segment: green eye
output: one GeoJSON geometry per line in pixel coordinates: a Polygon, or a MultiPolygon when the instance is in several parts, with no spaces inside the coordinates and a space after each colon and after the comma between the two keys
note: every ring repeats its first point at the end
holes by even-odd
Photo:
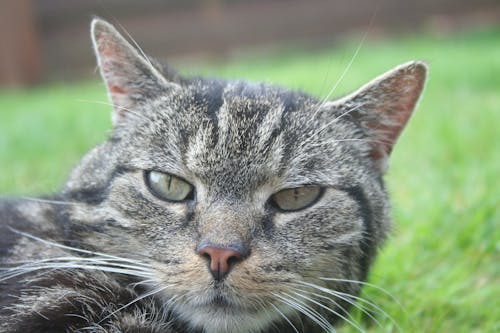
{"type": "Polygon", "coordinates": [[[322,188],[317,186],[302,186],[304,187],[291,188],[282,190],[278,192],[271,196],[271,200],[274,205],[278,208],[284,211],[295,211],[307,208],[318,200],[322,193],[322,188]]]}
{"type": "Polygon", "coordinates": [[[155,171],[150,171],[145,174],[146,183],[154,195],[162,199],[170,201],[178,202],[190,199],[192,199],[194,195],[194,189],[192,185],[180,178],[173,175],[167,173],[163,173],[155,171]]]}

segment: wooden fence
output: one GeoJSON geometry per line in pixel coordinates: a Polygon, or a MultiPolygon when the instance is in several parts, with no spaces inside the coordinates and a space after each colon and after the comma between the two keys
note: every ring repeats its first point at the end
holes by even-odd
{"type": "Polygon", "coordinates": [[[160,57],[223,57],[236,49],[282,45],[293,42],[316,43],[331,42],[346,32],[365,29],[376,11],[374,30],[408,30],[420,27],[434,17],[440,16],[455,17],[481,11],[487,13],[500,21],[500,5],[498,0],[420,0],[416,1],[388,0],[168,0],[0,0],[0,85],[19,85],[35,83],[49,79],[73,79],[92,72],[94,61],[88,34],[89,22],[95,14],[125,27],[147,52],[160,57]]]}

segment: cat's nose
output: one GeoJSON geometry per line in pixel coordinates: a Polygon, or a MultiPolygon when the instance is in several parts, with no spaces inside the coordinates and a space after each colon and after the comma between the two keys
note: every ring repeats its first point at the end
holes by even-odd
{"type": "Polygon", "coordinates": [[[246,257],[244,249],[221,247],[206,245],[198,248],[197,252],[201,256],[207,259],[209,263],[209,269],[215,281],[222,281],[229,273],[236,263],[240,262],[246,257]]]}

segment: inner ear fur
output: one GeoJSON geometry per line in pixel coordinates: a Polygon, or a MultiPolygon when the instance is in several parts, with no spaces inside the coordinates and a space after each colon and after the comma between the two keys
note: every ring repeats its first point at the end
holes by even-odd
{"type": "Polygon", "coordinates": [[[420,98],[425,84],[428,68],[426,63],[419,61],[413,61],[398,66],[371,81],[353,93],[339,100],[332,102],[332,106],[343,109],[348,116],[359,124],[368,136],[371,145],[370,156],[383,173],[387,167],[387,160],[392,150],[394,145],[412,114],[420,98]]]}
{"type": "Polygon", "coordinates": [[[126,40],[116,29],[113,25],[101,19],[97,18],[91,22],[91,35],[97,60],[101,75],[106,85],[109,98],[114,107],[113,120],[114,126],[126,117],[128,112],[135,112],[138,105],[165,92],[165,91],[177,85],[168,81],[145,55],[141,53],[126,40]]]}

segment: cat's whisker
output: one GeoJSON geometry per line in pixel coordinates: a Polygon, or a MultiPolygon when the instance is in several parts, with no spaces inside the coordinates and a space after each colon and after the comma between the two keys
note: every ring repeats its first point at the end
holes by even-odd
{"type": "Polygon", "coordinates": [[[297,298],[286,293],[282,293],[284,296],[275,293],[271,293],[281,301],[286,304],[297,310],[305,315],[317,324],[323,329],[327,332],[337,332],[334,328],[323,315],[322,315],[304,302],[298,299],[297,298]]]}
{"type": "Polygon", "coordinates": [[[166,309],[167,310],[163,311],[163,315],[167,316],[166,315],[170,312],[170,310],[176,306],[177,298],[178,300],[179,296],[175,294],[176,295],[169,296],[169,297],[166,302],[163,303],[162,308],[166,309]]]}
{"type": "Polygon", "coordinates": [[[382,315],[387,318],[394,323],[397,328],[398,325],[389,314],[385,311],[379,306],[374,303],[367,300],[367,299],[346,293],[335,291],[336,297],[337,297],[351,304],[362,311],[365,314],[372,320],[380,327],[383,325],[371,314],[371,311],[375,312],[382,315]],[[363,303],[365,304],[360,304],[359,302],[363,303]]]}
{"type": "Polygon", "coordinates": [[[297,329],[284,313],[281,311],[280,311],[278,307],[271,303],[270,306],[272,306],[277,313],[291,326],[295,333],[299,333],[299,331],[297,329]]]}
{"type": "Polygon", "coordinates": [[[130,259],[107,254],[94,251],[86,250],[72,247],[56,243],[56,242],[45,240],[36,236],[30,234],[16,229],[9,226],[6,226],[9,230],[17,234],[40,242],[47,245],[60,248],[62,249],[69,250],[81,253],[88,254],[110,258],[125,262],[129,262],[130,263],[148,268],[150,267],[149,265],[130,259]]]}
{"type": "Polygon", "coordinates": [[[125,107],[112,103],[104,101],[100,101],[81,99],[76,100],[80,102],[99,104],[110,106],[121,111],[123,111],[138,117],[138,118],[147,119],[144,115],[140,113],[125,107]]]}
{"type": "MultiPolygon", "coordinates": [[[[272,332],[276,332],[278,331],[278,327],[275,321],[275,316],[273,312],[268,309],[274,305],[268,301],[265,301],[260,298],[258,298],[255,303],[256,304],[252,304],[251,308],[257,313],[261,313],[265,315],[268,319],[268,321],[273,329],[272,332]]],[[[281,317],[282,317],[279,313],[277,314],[281,317]]]]}
{"type": "Polygon", "coordinates": [[[403,306],[395,296],[385,289],[381,287],[371,283],[362,281],[346,279],[339,278],[319,277],[317,278],[320,280],[327,281],[331,281],[342,282],[358,284],[374,288],[382,292],[388,296],[399,306],[404,310],[403,306]]]}
{"type": "MultiPolygon", "coordinates": [[[[332,303],[337,307],[351,319],[349,320],[355,320],[349,312],[336,301],[333,298],[323,295],[307,290],[296,287],[298,285],[302,287],[304,287],[305,286],[299,283],[292,283],[293,287],[293,289],[302,292],[306,293],[327,301],[332,303]]],[[[357,304],[351,300],[346,299],[335,295],[335,297],[336,297],[347,302],[348,303],[364,312],[364,309],[357,304]]],[[[369,313],[366,314],[371,317],[369,313]]],[[[328,293],[324,292],[326,293],[324,294],[330,294],[328,293]]],[[[375,317],[373,319],[376,321],[375,317]]]]}
{"type": "Polygon", "coordinates": [[[14,268],[0,274],[0,282],[6,281],[15,277],[20,276],[39,271],[50,270],[77,269],[90,270],[120,274],[127,275],[144,278],[149,278],[153,277],[153,273],[148,273],[143,271],[105,266],[94,265],[90,264],[83,264],[73,263],[61,263],[38,265],[29,266],[18,268],[14,268]]]}
{"type": "Polygon", "coordinates": [[[303,147],[309,142],[312,140],[323,131],[340,120],[343,117],[361,108],[365,105],[365,103],[361,103],[357,105],[337,116],[325,125],[316,130],[312,133],[308,135],[307,139],[301,142],[301,146],[303,147]]]}
{"type": "MultiPolygon", "coordinates": [[[[346,294],[345,293],[346,297],[355,299],[359,302],[365,303],[368,305],[361,305],[360,309],[368,308],[368,310],[377,312],[389,320],[396,328],[399,332],[403,332],[403,330],[394,317],[393,317],[379,306],[372,302],[362,297],[355,296],[355,295],[346,294]]],[[[369,315],[369,311],[362,311],[365,312],[369,317],[373,318],[373,317],[369,315]]],[[[406,316],[408,315],[404,309],[403,310],[406,316]]],[[[380,323],[379,326],[383,326],[380,323]]],[[[379,322],[375,320],[377,323],[379,322]]],[[[358,304],[360,303],[355,303],[358,304]]]]}
{"type": "MultiPolygon", "coordinates": [[[[365,306],[353,301],[353,299],[357,300],[366,304],[370,306],[369,310],[374,311],[382,315],[387,318],[401,331],[399,326],[392,316],[385,311],[380,307],[374,303],[367,300],[361,297],[337,291],[332,290],[328,288],[316,285],[312,283],[302,281],[298,284],[315,289],[343,300],[358,308],[369,317],[373,320],[380,326],[381,326],[380,322],[370,314],[370,312],[365,309],[365,306]]],[[[332,281],[347,282],[353,282],[351,283],[362,282],[360,281],[348,280],[340,279],[336,279],[332,281]]],[[[384,291],[389,296],[394,299],[390,294],[384,291]]],[[[369,284],[364,282],[360,284],[369,284]]],[[[373,288],[378,286],[372,285],[373,288]]]]}
{"type": "MultiPolygon", "coordinates": [[[[358,142],[377,143],[379,144],[387,142],[385,142],[381,140],[376,140],[364,138],[345,138],[340,139],[335,139],[332,141],[333,143],[344,142],[358,142]]],[[[316,144],[310,145],[310,147],[322,146],[325,144],[323,143],[320,143],[316,144]]]]}
{"type": "Polygon", "coordinates": [[[370,21],[364,33],[348,63],[339,77],[326,96],[322,100],[320,104],[315,111],[312,118],[312,120],[323,106],[327,103],[329,99],[343,80],[351,68],[354,62],[358,56],[372,28],[379,9],[381,4],[380,5],[380,1],[377,6],[370,19],[370,21]]]}
{"type": "MultiPolygon", "coordinates": [[[[312,298],[305,295],[297,291],[293,291],[294,294],[316,305],[337,316],[354,327],[355,328],[360,332],[364,332],[364,330],[356,323],[352,320],[352,316],[350,320],[345,316],[321,303],[317,301],[312,298]]],[[[342,307],[341,309],[346,313],[348,313],[342,307]]],[[[334,303],[337,303],[332,300],[334,303]]]]}
{"type": "Polygon", "coordinates": [[[330,98],[336,90],[345,77],[352,66],[367,38],[370,30],[372,26],[376,15],[372,16],[372,17],[368,27],[358,44],[354,52],[346,66],[337,80],[327,94],[318,103],[311,117],[311,122],[313,122],[317,115],[320,111],[328,102],[330,98]]]}
{"type": "MultiPolygon", "coordinates": [[[[29,261],[24,261],[21,265],[12,267],[1,268],[2,272],[0,275],[0,281],[4,281],[12,278],[18,276],[42,270],[52,270],[74,268],[78,269],[95,270],[130,275],[140,277],[152,277],[154,273],[152,269],[144,266],[130,265],[129,261],[125,261],[125,264],[119,260],[112,258],[92,257],[94,258],[70,257],[55,257],[57,258],[52,258],[29,261]]],[[[5,262],[4,264],[10,265],[17,264],[13,262],[5,262]]]]}
{"type": "Polygon", "coordinates": [[[129,287],[133,289],[137,288],[138,286],[151,284],[156,282],[156,280],[152,279],[146,279],[148,280],[144,280],[137,282],[129,284],[128,287],[129,287]]]}
{"type": "Polygon", "coordinates": [[[127,264],[120,263],[120,261],[116,259],[109,258],[93,257],[90,258],[86,257],[57,257],[51,258],[29,261],[11,262],[4,262],[8,265],[13,265],[20,264],[22,265],[15,268],[18,268],[24,266],[28,266],[36,264],[50,263],[69,262],[74,262],[76,261],[92,263],[103,264],[110,266],[115,266],[123,268],[127,268],[145,271],[146,272],[151,270],[143,266],[129,265],[127,260],[127,264]]]}
{"type": "Polygon", "coordinates": [[[54,200],[37,198],[23,196],[19,197],[19,198],[24,200],[36,202],[40,203],[44,203],[60,205],[72,205],[79,204],[75,202],[63,201],[54,200]]]}
{"type": "MultiPolygon", "coordinates": [[[[389,316],[384,311],[374,304],[373,303],[374,308],[367,310],[363,305],[359,304],[351,299],[352,295],[343,293],[325,288],[322,290],[315,287],[323,288],[318,286],[313,287],[311,286],[300,284],[301,286],[306,287],[310,287],[315,289],[326,294],[334,297],[344,301],[349,304],[358,309],[372,320],[380,327],[382,327],[381,323],[371,314],[369,310],[374,310],[380,313],[386,317],[389,316]]],[[[296,288],[296,289],[311,295],[315,296],[333,303],[343,311],[351,320],[355,320],[353,316],[343,307],[340,304],[330,297],[306,290],[296,288]]]]}
{"type": "MultiPolygon", "coordinates": [[[[4,272],[0,274],[0,282],[6,281],[14,278],[20,276],[27,275],[31,273],[38,272],[42,272],[49,273],[57,270],[76,269],[99,271],[104,272],[113,273],[132,276],[142,278],[150,278],[154,275],[138,271],[117,268],[102,266],[90,265],[66,264],[58,265],[47,265],[39,266],[25,267],[21,269],[12,269],[8,271],[4,272]]],[[[37,274],[38,277],[43,274],[37,274]]]]}
{"type": "MultiPolygon", "coordinates": [[[[353,55],[341,74],[337,80],[328,93],[323,99],[314,112],[312,118],[314,118],[319,110],[321,110],[338,87],[345,77],[352,66],[360,51],[363,45],[364,44],[369,33],[369,29],[368,28],[364,34],[357,47],[353,55]]],[[[369,28],[371,27],[372,21],[369,28]]]]}
{"type": "MultiPolygon", "coordinates": [[[[160,308],[159,310],[161,313],[164,322],[167,322],[168,315],[174,312],[178,306],[179,301],[182,297],[177,294],[170,294],[169,293],[168,298],[163,298],[163,303],[160,308]]],[[[168,285],[170,286],[168,287],[172,286],[174,285],[168,285]]]]}
{"type": "Polygon", "coordinates": [[[130,40],[135,46],[144,59],[150,66],[156,70],[156,68],[153,64],[151,60],[132,36],[131,35],[128,31],[120,22],[116,21],[116,22],[127,36],[130,40]]]}
{"type": "Polygon", "coordinates": [[[326,331],[328,331],[328,328],[325,328],[324,324],[313,315],[310,314],[306,311],[299,305],[294,302],[290,301],[285,298],[278,297],[278,301],[288,306],[299,313],[304,315],[308,318],[310,319],[319,326],[326,331]]]}
{"type": "Polygon", "coordinates": [[[145,293],[135,298],[135,299],[119,308],[106,316],[99,321],[98,324],[103,322],[107,319],[113,316],[117,313],[126,308],[137,302],[142,300],[143,299],[154,295],[168,288],[170,286],[163,286],[161,287],[145,293]]]}

